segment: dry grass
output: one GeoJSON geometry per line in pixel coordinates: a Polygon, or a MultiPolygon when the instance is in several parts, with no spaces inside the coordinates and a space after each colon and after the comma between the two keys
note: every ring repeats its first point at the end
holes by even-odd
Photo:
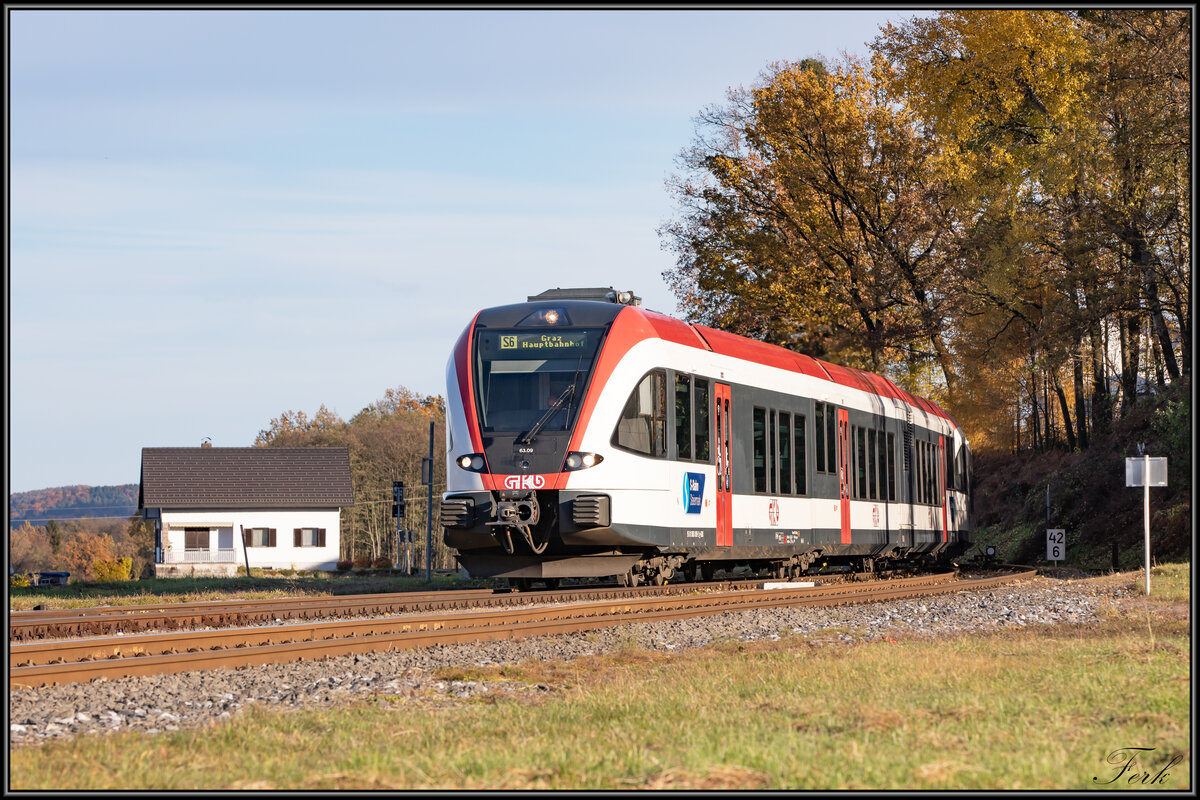
{"type": "Polygon", "coordinates": [[[1167,568],[1157,578],[1161,594],[1123,599],[1099,622],[930,640],[913,637],[847,645],[791,637],[775,642],[728,644],[670,654],[629,649],[571,661],[442,670],[443,679],[496,681],[500,690],[489,701],[440,697],[386,698],[323,711],[274,712],[256,708],[212,729],[149,736],[121,735],[13,750],[9,777],[13,789],[74,789],[483,790],[658,789],[687,791],[813,789],[1007,790],[1084,790],[1096,788],[1109,752],[1123,746],[1153,747],[1145,766],[1157,772],[1179,754],[1165,789],[1190,791],[1190,616],[1181,610],[1190,600],[1190,571],[1186,565],[1167,568]]]}

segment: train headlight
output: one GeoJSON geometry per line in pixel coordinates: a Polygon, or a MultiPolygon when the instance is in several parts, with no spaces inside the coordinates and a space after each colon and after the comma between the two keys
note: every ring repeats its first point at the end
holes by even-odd
{"type": "Polygon", "coordinates": [[[575,452],[569,452],[564,463],[564,471],[572,471],[584,469],[592,467],[598,464],[603,460],[602,456],[593,453],[575,452]]]}
{"type": "Polygon", "coordinates": [[[458,457],[456,462],[459,467],[465,470],[475,472],[483,472],[485,468],[485,460],[482,454],[468,454],[458,457]]]}
{"type": "Polygon", "coordinates": [[[517,323],[515,327],[548,326],[569,326],[571,322],[566,310],[561,308],[545,308],[534,311],[517,323]]]}

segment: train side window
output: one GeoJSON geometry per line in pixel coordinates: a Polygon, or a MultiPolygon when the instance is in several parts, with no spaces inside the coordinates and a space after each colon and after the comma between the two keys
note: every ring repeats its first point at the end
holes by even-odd
{"type": "Polygon", "coordinates": [[[934,503],[936,481],[935,454],[932,443],[926,443],[926,483],[927,487],[926,494],[926,501],[929,505],[934,503]]]}
{"type": "Polygon", "coordinates": [[[945,437],[944,455],[946,464],[945,475],[946,473],[946,490],[950,491],[956,488],[956,476],[953,441],[952,437],[945,437]]]}
{"type": "Polygon", "coordinates": [[[874,443],[878,446],[878,453],[877,457],[880,462],[880,500],[894,500],[892,488],[892,461],[889,447],[892,434],[879,431],[874,443]]]}
{"type": "Polygon", "coordinates": [[[879,499],[878,473],[879,463],[877,441],[877,433],[875,429],[867,429],[868,466],[869,496],[873,501],[879,499]]]}
{"type": "Polygon", "coordinates": [[[895,450],[895,435],[892,433],[887,433],[886,438],[886,457],[885,461],[887,473],[887,498],[890,502],[896,500],[895,450]]]}
{"type": "Polygon", "coordinates": [[[815,441],[816,455],[815,466],[816,472],[821,473],[826,472],[825,453],[825,427],[824,423],[825,409],[825,404],[820,402],[815,402],[815,441]]]}
{"type": "Polygon", "coordinates": [[[867,478],[868,466],[866,443],[866,428],[857,425],[855,429],[857,434],[855,444],[857,456],[856,460],[857,464],[858,491],[857,496],[861,499],[868,499],[868,490],[867,478]]]}
{"type": "Polygon", "coordinates": [[[930,464],[928,443],[921,441],[922,465],[922,477],[923,481],[922,500],[925,504],[930,504],[932,493],[930,490],[930,464]]]}
{"type": "Polygon", "coordinates": [[[770,409],[769,414],[768,448],[769,454],[767,462],[768,490],[770,494],[777,494],[777,473],[778,469],[777,454],[777,415],[775,409],[770,409]]]}
{"type": "Polygon", "coordinates": [[[922,505],[925,501],[925,494],[923,448],[923,442],[917,439],[914,443],[914,458],[915,494],[916,492],[915,502],[922,505]]]}
{"type": "Polygon", "coordinates": [[[766,470],[766,412],[764,408],[754,407],[752,420],[753,424],[753,480],[755,492],[767,492],[766,470]]]}
{"type": "Polygon", "coordinates": [[[696,460],[708,463],[711,457],[710,446],[709,382],[705,379],[695,378],[695,428],[694,452],[696,460]]]}
{"type": "Polygon", "coordinates": [[[693,435],[691,427],[692,423],[692,387],[690,375],[676,373],[674,397],[675,405],[675,437],[677,452],[677,458],[683,460],[691,460],[693,435]]]}
{"type": "Polygon", "coordinates": [[[792,416],[786,412],[780,412],[779,417],[779,490],[781,494],[792,494],[792,453],[791,442],[792,438],[791,427],[792,416]]]}
{"type": "Polygon", "coordinates": [[[795,474],[796,494],[801,495],[807,494],[807,484],[806,417],[798,414],[795,418],[794,435],[795,439],[795,455],[796,467],[795,474]]]}
{"type": "Polygon", "coordinates": [[[613,446],[657,458],[666,458],[666,420],[665,371],[655,370],[643,377],[631,394],[623,410],[612,439],[613,446]]]}
{"type": "Polygon", "coordinates": [[[826,431],[826,457],[829,469],[827,470],[832,473],[836,473],[837,469],[837,441],[839,437],[837,435],[837,415],[835,408],[832,404],[827,404],[825,425],[826,431]]]}

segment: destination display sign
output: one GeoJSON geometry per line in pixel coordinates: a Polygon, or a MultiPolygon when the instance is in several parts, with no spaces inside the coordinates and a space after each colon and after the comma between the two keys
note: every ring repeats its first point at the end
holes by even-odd
{"type": "Polygon", "coordinates": [[[589,331],[569,331],[565,332],[502,333],[497,336],[493,352],[495,356],[502,358],[517,355],[546,355],[569,354],[574,355],[588,350],[589,331]]]}

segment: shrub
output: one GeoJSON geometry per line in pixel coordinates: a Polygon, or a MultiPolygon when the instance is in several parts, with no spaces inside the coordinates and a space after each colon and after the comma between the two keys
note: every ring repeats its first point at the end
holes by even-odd
{"type": "Polygon", "coordinates": [[[391,560],[385,557],[381,557],[374,560],[372,566],[377,569],[390,569],[392,566],[391,560]]]}
{"type": "Polygon", "coordinates": [[[354,563],[348,559],[344,559],[338,561],[336,565],[336,570],[339,572],[345,572],[350,570],[354,563]]]}
{"type": "Polygon", "coordinates": [[[94,578],[97,582],[107,583],[131,580],[132,560],[129,556],[124,558],[102,559],[93,560],[91,567],[94,578]]]}
{"type": "Polygon", "coordinates": [[[369,556],[361,556],[353,559],[353,567],[357,569],[367,569],[371,567],[372,561],[369,556]]]}
{"type": "Polygon", "coordinates": [[[10,588],[26,588],[32,586],[32,579],[28,574],[22,573],[17,573],[10,576],[10,588]]]}

